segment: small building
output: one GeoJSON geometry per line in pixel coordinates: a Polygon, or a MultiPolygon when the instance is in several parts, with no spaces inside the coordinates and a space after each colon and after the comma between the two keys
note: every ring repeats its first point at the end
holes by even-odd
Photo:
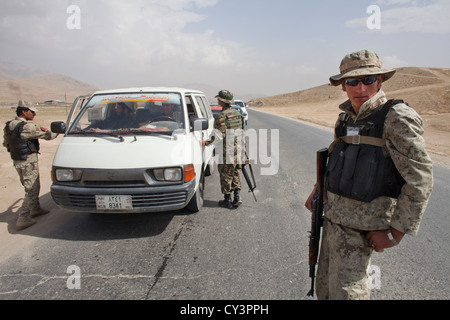
{"type": "Polygon", "coordinates": [[[45,100],[43,104],[47,106],[64,106],[65,104],[65,102],[60,100],[47,100],[46,102],[45,100]]]}

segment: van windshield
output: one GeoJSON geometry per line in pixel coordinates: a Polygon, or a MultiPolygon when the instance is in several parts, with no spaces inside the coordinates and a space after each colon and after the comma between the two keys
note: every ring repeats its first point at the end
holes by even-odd
{"type": "Polygon", "coordinates": [[[93,96],[77,117],[73,124],[70,126],[68,134],[135,134],[152,134],[156,133],[169,134],[176,130],[185,128],[185,119],[180,94],[176,93],[134,93],[132,94],[122,94],[100,95],[93,96]]]}

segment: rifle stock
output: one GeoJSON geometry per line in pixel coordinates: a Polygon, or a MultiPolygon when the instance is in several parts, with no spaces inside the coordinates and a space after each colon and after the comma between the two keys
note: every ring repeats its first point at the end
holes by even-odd
{"type": "Polygon", "coordinates": [[[320,234],[323,223],[324,178],[328,155],[328,148],[324,148],[317,151],[316,168],[316,188],[312,200],[312,207],[311,228],[309,244],[309,276],[311,279],[311,288],[307,295],[312,297],[314,294],[315,272],[319,252],[320,238],[320,234]]]}

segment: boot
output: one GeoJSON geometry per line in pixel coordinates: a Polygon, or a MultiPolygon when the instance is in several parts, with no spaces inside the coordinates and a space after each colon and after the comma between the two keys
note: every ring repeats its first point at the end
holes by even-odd
{"type": "Polygon", "coordinates": [[[233,204],[233,207],[239,207],[242,203],[242,201],[240,197],[240,189],[235,189],[234,192],[234,200],[232,204],[233,204]]]}
{"type": "Polygon", "coordinates": [[[27,228],[35,224],[36,222],[37,221],[28,216],[19,216],[19,217],[16,223],[16,230],[22,230],[27,228]]]}
{"type": "Polygon", "coordinates": [[[47,214],[51,211],[43,209],[40,207],[36,209],[31,210],[30,217],[33,218],[43,215],[47,214]]]}
{"type": "Polygon", "coordinates": [[[230,208],[229,209],[233,207],[233,205],[231,201],[231,194],[225,194],[224,200],[219,201],[219,206],[226,208],[230,208]]]}

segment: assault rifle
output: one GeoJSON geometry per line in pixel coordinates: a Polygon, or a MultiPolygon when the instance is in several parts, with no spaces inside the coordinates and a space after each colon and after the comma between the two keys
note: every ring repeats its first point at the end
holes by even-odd
{"type": "Polygon", "coordinates": [[[324,183],[324,178],[328,155],[328,148],[324,148],[317,151],[316,169],[317,173],[316,189],[313,195],[312,202],[312,206],[311,229],[309,243],[309,276],[311,279],[311,288],[307,295],[312,297],[314,294],[315,272],[319,252],[320,238],[320,234],[323,223],[324,183]]]}
{"type": "Polygon", "coordinates": [[[242,172],[249,188],[249,192],[251,192],[252,193],[255,200],[256,203],[257,201],[256,197],[254,193],[254,189],[256,189],[256,183],[254,175],[250,161],[246,152],[245,155],[246,158],[242,166],[242,172]],[[251,176],[251,180],[246,168],[246,164],[248,166],[251,176]]]}

